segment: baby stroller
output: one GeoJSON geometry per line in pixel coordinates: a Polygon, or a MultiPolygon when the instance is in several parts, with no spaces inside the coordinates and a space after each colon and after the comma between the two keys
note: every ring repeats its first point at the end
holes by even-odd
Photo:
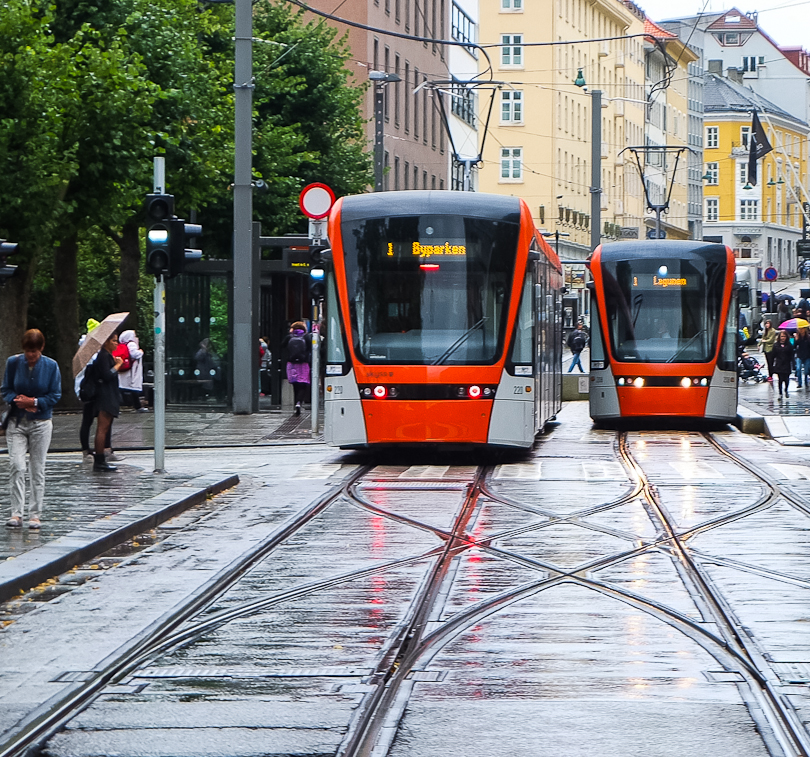
{"type": "Polygon", "coordinates": [[[738,357],[737,370],[739,379],[743,381],[748,381],[752,379],[757,383],[761,383],[767,379],[761,372],[762,367],[756,359],[747,353],[743,352],[738,357]]]}

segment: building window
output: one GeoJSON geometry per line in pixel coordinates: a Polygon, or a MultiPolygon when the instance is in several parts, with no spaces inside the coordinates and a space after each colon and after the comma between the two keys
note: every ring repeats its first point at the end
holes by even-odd
{"type": "Polygon", "coordinates": [[[750,126],[743,126],[740,133],[741,135],[741,144],[743,148],[749,149],[749,144],[750,126]]]}
{"type": "Polygon", "coordinates": [[[706,181],[706,185],[715,186],[719,184],[719,162],[708,162],[706,165],[706,175],[709,177],[706,181]]]}
{"type": "MultiPolygon", "coordinates": [[[[396,128],[399,128],[400,124],[400,88],[395,82],[394,87],[394,119],[396,128]]],[[[400,77],[400,56],[395,54],[395,74],[400,77]]]]}
{"type": "MultiPolygon", "coordinates": [[[[464,43],[476,43],[476,33],[475,24],[471,18],[454,2],[452,6],[451,29],[451,36],[456,41],[464,43]]],[[[477,57],[477,52],[475,48],[464,48],[475,57],[477,57]]]]}
{"type": "Polygon", "coordinates": [[[501,123],[506,124],[519,124],[523,122],[522,99],[522,91],[518,90],[503,90],[501,100],[501,123]]]}
{"type": "Polygon", "coordinates": [[[719,144],[719,126],[707,126],[706,129],[706,145],[705,145],[707,149],[718,148],[719,144]]]}
{"type": "Polygon", "coordinates": [[[523,10],[522,0],[501,0],[501,10],[505,12],[522,12],[523,10]]]}
{"type": "Polygon", "coordinates": [[[409,84],[410,80],[410,64],[406,61],[404,68],[404,78],[403,82],[404,94],[404,129],[407,134],[410,130],[410,96],[411,89],[409,84]]]}
{"type": "Polygon", "coordinates": [[[522,171],[522,148],[518,147],[507,147],[501,149],[501,182],[519,182],[523,180],[522,171]]]}
{"type": "Polygon", "coordinates": [[[453,80],[451,102],[451,112],[471,127],[476,129],[475,114],[476,108],[474,91],[469,89],[458,80],[454,78],[453,80]]]}
{"type": "Polygon", "coordinates": [[[748,165],[747,161],[738,161],[739,173],[739,181],[741,185],[747,184],[748,179],[747,175],[748,171],[748,165]]]}
{"type": "Polygon", "coordinates": [[[745,72],[755,72],[757,69],[757,56],[743,56],[742,61],[742,70],[745,72]]]}
{"type": "Polygon", "coordinates": [[[397,155],[394,158],[394,189],[399,191],[400,187],[400,159],[397,155]]]}
{"type": "MultiPolygon", "coordinates": [[[[417,141],[419,138],[419,127],[420,119],[419,106],[420,94],[418,91],[414,96],[413,105],[414,114],[413,129],[414,137],[417,141]]],[[[414,89],[419,83],[419,70],[414,68],[414,89]]]]}
{"type": "Polygon", "coordinates": [[[744,221],[759,221],[758,200],[740,200],[740,209],[739,220],[744,221]]]}
{"type": "Polygon", "coordinates": [[[719,219],[719,198],[706,198],[705,222],[717,222],[719,219]]]}
{"type": "Polygon", "coordinates": [[[409,181],[410,165],[408,161],[405,161],[404,165],[403,180],[403,184],[404,184],[403,188],[407,190],[409,187],[409,181]]]}
{"type": "Polygon", "coordinates": [[[519,67],[523,67],[522,50],[522,34],[517,35],[501,35],[501,66],[519,67]]]}

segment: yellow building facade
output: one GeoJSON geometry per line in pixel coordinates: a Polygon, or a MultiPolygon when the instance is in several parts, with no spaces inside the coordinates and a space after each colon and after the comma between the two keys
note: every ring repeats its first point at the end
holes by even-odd
{"type": "Polygon", "coordinates": [[[781,276],[796,274],[798,263],[796,244],[802,233],[802,203],[807,201],[806,183],[808,174],[808,125],[736,83],[716,74],[707,74],[704,128],[704,234],[719,239],[732,248],[737,258],[758,260],[761,267],[775,267],[781,276]],[[774,150],[758,161],[756,185],[752,183],[748,174],[749,142],[754,107],[774,150]]]}
{"type": "MultiPolygon", "coordinates": [[[[479,42],[489,50],[495,84],[495,100],[486,140],[478,186],[480,191],[519,196],[526,200],[540,229],[560,233],[559,246],[562,257],[584,258],[590,250],[591,222],[592,90],[602,91],[600,160],[602,184],[601,205],[602,236],[609,239],[618,237],[622,226],[643,226],[644,209],[642,184],[630,152],[621,153],[629,145],[644,145],[644,16],[635,5],[614,0],[556,0],[544,3],[525,3],[520,0],[488,0],[480,4],[479,42]],[[606,38],[639,35],[627,40],[606,38]]],[[[480,125],[486,123],[489,99],[483,90],[479,97],[480,125]]],[[[482,73],[488,63],[481,58],[482,73]]]]}

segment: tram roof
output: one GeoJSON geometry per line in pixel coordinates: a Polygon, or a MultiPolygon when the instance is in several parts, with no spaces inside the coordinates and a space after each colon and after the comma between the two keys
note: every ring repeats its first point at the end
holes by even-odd
{"type": "Polygon", "coordinates": [[[520,200],[516,197],[474,192],[417,190],[370,193],[343,197],[341,212],[342,221],[353,221],[367,218],[397,216],[445,214],[472,216],[486,219],[519,223],[520,219],[520,200]]]}
{"type": "Polygon", "coordinates": [[[601,261],[622,260],[630,258],[647,259],[697,257],[704,258],[715,258],[719,260],[725,260],[727,256],[727,248],[722,244],[698,241],[680,240],[660,240],[648,242],[633,241],[610,243],[603,244],[601,248],[601,261]]]}

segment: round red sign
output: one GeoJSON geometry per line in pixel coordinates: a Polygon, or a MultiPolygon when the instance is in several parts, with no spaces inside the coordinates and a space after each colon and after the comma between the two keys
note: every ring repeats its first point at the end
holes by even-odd
{"type": "Polygon", "coordinates": [[[326,217],[329,213],[336,199],[334,193],[329,186],[321,183],[312,183],[305,187],[301,192],[299,196],[299,206],[302,212],[308,217],[312,219],[320,219],[326,217]]]}

